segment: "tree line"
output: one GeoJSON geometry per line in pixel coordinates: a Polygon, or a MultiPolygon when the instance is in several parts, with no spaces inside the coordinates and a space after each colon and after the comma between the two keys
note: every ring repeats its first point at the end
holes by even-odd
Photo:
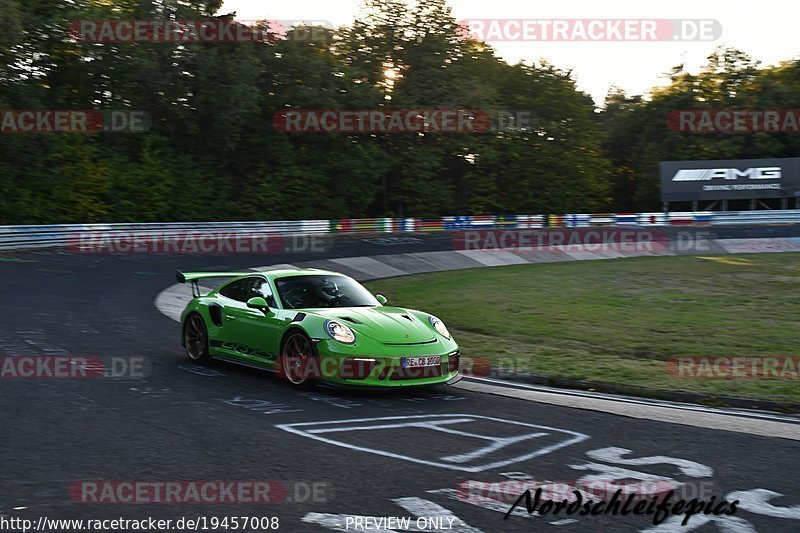
{"type": "Polygon", "coordinates": [[[137,133],[0,133],[0,224],[145,221],[251,220],[506,213],[551,213],[659,210],[658,160],[798,156],[798,134],[687,134],[667,128],[667,116],[676,109],[800,109],[800,59],[765,68],[739,50],[717,49],[699,75],[674,68],[669,85],[655,89],[645,98],[612,90],[601,108],[576,87],[572,74],[544,61],[511,65],[498,58],[490,45],[464,37],[444,0],[430,0],[409,5],[402,0],[367,0],[354,24],[336,29],[319,27],[263,42],[177,44],[81,41],[71,31],[76,20],[184,20],[233,17],[220,11],[221,0],[112,0],[0,0],[0,110],[131,110],[147,113],[148,129],[137,133]],[[424,133],[285,133],[272,124],[277,113],[293,109],[484,109],[496,122],[492,131],[474,134],[424,133]],[[495,119],[522,111],[531,122],[501,123],[495,119]]]}

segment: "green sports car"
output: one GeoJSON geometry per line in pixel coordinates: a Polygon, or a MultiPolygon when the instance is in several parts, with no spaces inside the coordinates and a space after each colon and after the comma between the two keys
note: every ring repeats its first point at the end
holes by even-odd
{"type": "Polygon", "coordinates": [[[192,284],[193,298],[182,313],[182,343],[189,358],[197,363],[217,359],[272,370],[298,388],[317,383],[366,387],[403,387],[452,383],[459,379],[459,355],[458,346],[441,320],[420,311],[388,306],[383,295],[374,296],[355,280],[339,273],[314,269],[282,269],[260,272],[176,273],[177,281],[192,284]],[[218,288],[202,295],[198,281],[206,278],[231,278],[218,288]]]}

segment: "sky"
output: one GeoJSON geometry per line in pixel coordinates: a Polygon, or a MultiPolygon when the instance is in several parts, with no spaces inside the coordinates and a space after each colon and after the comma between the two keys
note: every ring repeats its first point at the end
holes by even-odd
{"type": "MultiPolygon", "coordinates": [[[[682,64],[691,72],[697,72],[717,46],[734,46],[768,65],[800,57],[800,32],[797,27],[800,16],[800,2],[793,0],[673,0],[666,2],[643,2],[639,0],[618,0],[611,2],[580,0],[561,0],[547,3],[534,0],[450,0],[454,18],[459,20],[494,19],[538,20],[547,19],[714,19],[721,24],[721,37],[714,41],[606,42],[581,42],[503,41],[491,43],[498,55],[510,63],[538,61],[543,58],[557,67],[572,71],[579,89],[590,94],[600,106],[611,86],[620,87],[629,94],[646,94],[650,88],[668,83],[666,75],[675,65],[682,64]]],[[[236,12],[239,19],[248,19],[328,21],[336,26],[351,23],[358,13],[363,0],[296,0],[274,3],[267,0],[225,0],[221,12],[236,12]]]]}

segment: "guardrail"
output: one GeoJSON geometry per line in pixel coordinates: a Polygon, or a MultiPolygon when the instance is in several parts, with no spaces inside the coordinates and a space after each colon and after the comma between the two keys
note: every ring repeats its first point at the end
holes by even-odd
{"type": "Polygon", "coordinates": [[[498,229],[532,229],[548,227],[645,226],[784,224],[800,223],[800,210],[758,211],[617,213],[582,214],[449,216],[430,218],[389,218],[241,222],[118,223],[98,224],[0,226],[0,250],[13,250],[78,246],[87,239],[117,238],[124,237],[142,239],[184,236],[188,234],[205,235],[233,234],[238,236],[261,235],[305,235],[387,233],[498,229]]]}
{"type": "Polygon", "coordinates": [[[330,220],[300,220],[296,221],[235,222],[206,223],[201,222],[183,223],[125,223],[56,225],[0,226],[0,250],[27,249],[78,246],[88,238],[98,240],[106,237],[113,238],[135,236],[140,239],[177,237],[189,234],[233,234],[242,236],[271,234],[280,235],[309,235],[330,233],[330,220]]]}

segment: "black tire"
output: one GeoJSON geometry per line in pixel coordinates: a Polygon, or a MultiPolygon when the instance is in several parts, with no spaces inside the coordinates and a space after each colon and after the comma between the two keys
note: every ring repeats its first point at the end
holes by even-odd
{"type": "Polygon", "coordinates": [[[310,389],[316,385],[319,371],[318,358],[313,344],[308,336],[300,330],[292,330],[286,334],[281,344],[278,373],[279,377],[286,380],[291,386],[300,389],[310,389]]]}
{"type": "Polygon", "coordinates": [[[199,313],[192,313],[187,318],[184,324],[183,331],[183,341],[186,353],[190,360],[195,363],[201,364],[209,362],[211,358],[209,351],[209,341],[207,328],[203,319],[199,313]]]}

